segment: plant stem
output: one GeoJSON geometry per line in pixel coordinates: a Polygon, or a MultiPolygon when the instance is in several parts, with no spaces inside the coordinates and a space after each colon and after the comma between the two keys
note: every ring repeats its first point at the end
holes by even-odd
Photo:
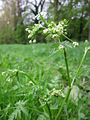
{"type": "Polygon", "coordinates": [[[46,105],[48,109],[50,120],[52,120],[52,116],[50,108],[47,102],[46,101],[46,105]]]}
{"type": "Polygon", "coordinates": [[[66,68],[68,80],[68,84],[70,88],[71,86],[71,82],[70,77],[68,64],[67,57],[66,49],[64,48],[63,47],[64,52],[64,56],[66,68]]]}
{"type": "Polygon", "coordinates": [[[67,73],[68,81],[69,88],[66,96],[60,108],[58,113],[57,114],[55,118],[55,120],[59,120],[61,116],[62,115],[60,115],[66,102],[67,102],[71,91],[71,82],[70,77],[68,64],[67,57],[66,49],[64,48],[63,47],[64,52],[64,56],[66,68],[67,73]]]}
{"type": "Polygon", "coordinates": [[[19,82],[19,71],[16,72],[17,81],[19,82]]]}
{"type": "Polygon", "coordinates": [[[87,52],[88,52],[88,48],[84,53],[84,54],[79,65],[78,70],[77,68],[76,74],[72,81],[71,85],[72,87],[79,73],[82,66],[84,60],[85,60],[87,52]]]}
{"type": "Polygon", "coordinates": [[[55,120],[60,120],[61,116],[60,114],[61,114],[63,108],[69,97],[71,91],[71,87],[69,87],[67,94],[62,104],[56,117],[55,120]]]}
{"type": "Polygon", "coordinates": [[[68,38],[65,34],[62,34],[65,38],[71,42],[73,42],[72,39],[68,38]]]}

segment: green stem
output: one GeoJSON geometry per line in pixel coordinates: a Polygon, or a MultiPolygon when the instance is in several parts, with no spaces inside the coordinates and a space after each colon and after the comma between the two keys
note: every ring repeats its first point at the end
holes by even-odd
{"type": "Polygon", "coordinates": [[[66,49],[64,47],[63,51],[64,49],[64,56],[66,68],[67,73],[68,81],[69,88],[66,96],[59,110],[59,111],[56,116],[55,119],[56,120],[60,119],[61,115],[60,115],[66,102],[67,102],[71,91],[71,82],[70,77],[68,64],[67,57],[66,49]]]}
{"type": "Polygon", "coordinates": [[[62,34],[65,38],[71,42],[73,42],[72,39],[68,38],[65,34],[62,34]]]}
{"type": "Polygon", "coordinates": [[[19,71],[16,72],[17,81],[19,82],[19,71]]]}
{"type": "Polygon", "coordinates": [[[64,56],[66,68],[68,80],[69,88],[71,85],[70,75],[69,72],[70,74],[68,64],[67,57],[66,49],[64,47],[63,51],[64,49],[64,56]]]}
{"type": "Polygon", "coordinates": [[[86,55],[88,51],[88,48],[84,53],[83,57],[82,58],[78,68],[76,72],[76,74],[72,81],[71,85],[72,87],[79,73],[83,63],[86,57],[86,55]]]}
{"type": "MultiPolygon", "coordinates": [[[[48,109],[48,112],[50,120],[54,120],[52,118],[52,114],[48,103],[43,99],[42,100],[46,102],[46,106],[47,110],[43,107],[42,107],[42,111],[43,109],[44,113],[48,113],[47,112],[48,109]]],[[[41,105],[42,106],[42,104],[39,99],[39,102],[41,105]]]]}
{"type": "Polygon", "coordinates": [[[50,108],[47,102],[46,101],[46,105],[48,109],[50,120],[52,120],[52,116],[50,108]]]}
{"type": "Polygon", "coordinates": [[[55,120],[60,120],[61,116],[61,113],[65,104],[68,100],[71,90],[71,87],[69,87],[67,94],[62,104],[56,117],[55,116],[55,120]]]}
{"type": "Polygon", "coordinates": [[[25,75],[28,79],[34,83],[35,86],[36,84],[36,82],[30,78],[30,77],[27,73],[23,73],[23,75],[25,75]]]}

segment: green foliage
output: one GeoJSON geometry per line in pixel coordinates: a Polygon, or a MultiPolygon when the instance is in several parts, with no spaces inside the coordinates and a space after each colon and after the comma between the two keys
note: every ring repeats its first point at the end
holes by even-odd
{"type": "MultiPolygon", "coordinates": [[[[68,85],[66,70],[64,62],[63,52],[62,49],[56,52],[57,46],[56,44],[35,44],[31,45],[26,45],[28,46],[20,45],[1,45],[0,48],[1,53],[0,56],[0,89],[0,119],[3,120],[14,120],[12,119],[19,120],[48,120],[50,119],[55,120],[55,118],[59,109],[62,104],[66,94],[68,90],[68,88],[67,83],[68,85]]],[[[61,119],[65,120],[68,119],[72,119],[70,120],[77,119],[89,119],[90,117],[89,106],[90,102],[89,97],[90,97],[89,92],[90,92],[89,88],[90,80],[89,82],[90,76],[89,78],[90,68],[87,66],[90,66],[90,56],[88,51],[88,55],[84,63],[84,64],[79,72],[79,76],[75,79],[77,79],[75,84],[72,89],[68,103],[64,105],[63,111],[61,114],[61,119]]],[[[86,44],[82,43],[79,47],[73,48],[67,48],[68,60],[71,79],[75,74],[77,68],[78,68],[82,55],[83,57],[84,48],[89,46],[86,42],[86,44]]]]}
{"type": "Polygon", "coordinates": [[[0,43],[9,43],[7,44],[11,43],[14,43],[15,38],[13,29],[9,26],[4,26],[4,27],[0,29],[0,43]]]}
{"type": "Polygon", "coordinates": [[[88,25],[89,18],[88,14],[89,15],[90,2],[87,0],[88,1],[84,0],[83,1],[79,0],[70,0],[66,1],[66,0],[65,1],[61,0],[63,1],[58,2],[60,1],[55,1],[51,3],[53,4],[50,4],[50,6],[48,10],[49,16],[53,21],[55,15],[56,17],[55,22],[60,21],[64,19],[67,19],[69,21],[68,28],[68,36],[73,39],[79,41],[85,41],[85,39],[88,39],[88,34],[89,30],[88,32],[89,23],[88,25]],[[55,2],[57,2],[57,6],[59,6],[55,8],[55,2]]]}
{"type": "Polygon", "coordinates": [[[24,44],[28,42],[27,34],[25,30],[25,25],[21,24],[22,25],[17,25],[15,32],[15,43],[24,43],[24,44]]]}
{"type": "Polygon", "coordinates": [[[27,34],[25,30],[25,26],[23,25],[18,25],[15,31],[12,27],[11,28],[8,24],[8,26],[4,26],[0,31],[0,43],[3,44],[1,43],[6,44],[19,43],[23,44],[28,43],[28,39],[27,34]]]}

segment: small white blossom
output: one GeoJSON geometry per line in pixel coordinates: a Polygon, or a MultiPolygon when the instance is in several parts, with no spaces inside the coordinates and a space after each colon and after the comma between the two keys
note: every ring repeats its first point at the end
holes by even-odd
{"type": "Polygon", "coordinates": [[[48,29],[44,29],[43,32],[45,35],[48,31],[48,29]]]}
{"type": "Polygon", "coordinates": [[[58,96],[65,97],[64,92],[63,94],[62,90],[56,90],[54,87],[50,94],[52,96],[58,96]]]}
{"type": "Polygon", "coordinates": [[[28,32],[29,28],[27,28],[24,30],[28,32]]]}
{"type": "Polygon", "coordinates": [[[80,44],[77,42],[73,42],[74,47],[78,46],[80,44]]]}
{"type": "Polygon", "coordinates": [[[27,38],[31,38],[31,34],[27,36],[29,37],[27,38]]]}
{"type": "Polygon", "coordinates": [[[31,33],[31,30],[28,30],[28,33],[31,33]]]}
{"type": "Polygon", "coordinates": [[[85,40],[85,43],[88,43],[88,40],[85,40]]]}
{"type": "Polygon", "coordinates": [[[51,37],[54,38],[59,37],[57,36],[59,35],[55,34],[51,37]]]}
{"type": "Polygon", "coordinates": [[[29,42],[31,45],[32,41],[32,40],[30,40],[29,42]]]}
{"type": "Polygon", "coordinates": [[[36,43],[36,39],[35,40],[34,38],[33,43],[36,43]]]}

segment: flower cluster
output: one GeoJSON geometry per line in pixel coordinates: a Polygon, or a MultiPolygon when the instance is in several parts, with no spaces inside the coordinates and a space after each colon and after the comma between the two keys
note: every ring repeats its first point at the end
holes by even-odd
{"type": "Polygon", "coordinates": [[[36,24],[32,27],[31,31],[29,28],[24,29],[26,30],[27,33],[28,31],[28,38],[30,39],[29,43],[36,43],[36,37],[38,33],[42,28],[43,30],[43,26],[40,24],[36,24]]]}
{"type": "Polygon", "coordinates": [[[31,44],[32,43],[36,43],[36,39],[32,40],[30,40],[29,43],[31,44]]]}
{"type": "Polygon", "coordinates": [[[61,37],[62,39],[63,34],[66,34],[66,28],[65,30],[66,24],[67,21],[65,19],[64,21],[60,21],[57,25],[55,22],[52,21],[49,25],[48,23],[48,27],[43,30],[43,33],[47,35],[46,39],[47,37],[47,39],[58,40],[59,41],[61,37]]]}
{"type": "Polygon", "coordinates": [[[58,41],[63,38],[63,33],[64,35],[67,34],[66,29],[67,24],[67,20],[60,21],[57,25],[54,21],[48,22],[42,17],[42,22],[44,22],[44,24],[39,23],[34,25],[31,30],[28,28],[26,28],[26,30],[28,33],[28,38],[30,39],[29,43],[33,43],[34,40],[35,42],[34,38],[35,40],[38,35],[38,33],[40,33],[44,35],[47,41],[48,40],[57,40],[55,41],[59,40],[58,41]]]}
{"type": "Polygon", "coordinates": [[[76,47],[80,44],[77,42],[73,42],[73,46],[76,47]]]}
{"type": "Polygon", "coordinates": [[[47,39],[60,40],[60,38],[64,35],[62,34],[67,34],[66,30],[67,22],[68,21],[64,20],[62,21],[61,21],[57,24],[54,22],[53,21],[50,23],[48,25],[43,31],[43,33],[47,35],[47,39]]]}

